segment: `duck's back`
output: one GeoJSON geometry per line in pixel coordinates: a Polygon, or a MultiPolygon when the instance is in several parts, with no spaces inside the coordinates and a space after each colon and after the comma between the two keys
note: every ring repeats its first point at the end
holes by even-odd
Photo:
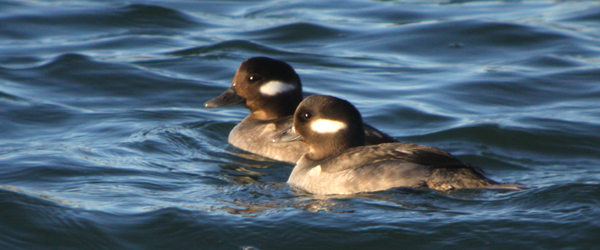
{"type": "Polygon", "coordinates": [[[399,142],[398,141],[389,135],[385,133],[380,131],[377,129],[366,123],[363,123],[364,130],[365,134],[365,145],[375,145],[385,143],[399,142]]]}

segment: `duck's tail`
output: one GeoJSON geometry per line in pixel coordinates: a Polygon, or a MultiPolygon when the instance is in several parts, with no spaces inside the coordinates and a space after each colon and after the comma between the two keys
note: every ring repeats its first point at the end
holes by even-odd
{"type": "Polygon", "coordinates": [[[518,184],[503,184],[492,180],[484,176],[481,171],[474,167],[464,165],[460,167],[437,167],[432,170],[430,175],[426,180],[426,184],[429,188],[446,191],[463,188],[507,189],[518,190],[526,189],[525,186],[518,184]]]}

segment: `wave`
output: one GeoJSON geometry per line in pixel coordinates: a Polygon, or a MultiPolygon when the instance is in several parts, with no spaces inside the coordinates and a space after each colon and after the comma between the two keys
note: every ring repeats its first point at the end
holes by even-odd
{"type": "Polygon", "coordinates": [[[229,40],[208,45],[195,47],[168,53],[166,55],[179,56],[185,56],[206,55],[208,54],[217,55],[221,54],[221,57],[229,57],[232,51],[239,51],[238,53],[244,52],[259,55],[283,55],[296,54],[282,50],[269,46],[264,45],[248,40],[229,40]]]}
{"type": "Polygon", "coordinates": [[[0,16],[0,23],[7,23],[11,25],[0,25],[0,36],[9,39],[31,39],[54,36],[60,34],[64,36],[73,33],[77,34],[104,31],[111,31],[117,28],[122,28],[134,30],[152,29],[154,35],[166,32],[171,33],[177,30],[208,27],[199,21],[177,10],[159,6],[138,4],[128,5],[105,5],[101,8],[91,5],[84,8],[74,5],[61,8],[51,8],[46,6],[38,5],[39,11],[35,12],[13,12],[16,14],[0,16]]]}

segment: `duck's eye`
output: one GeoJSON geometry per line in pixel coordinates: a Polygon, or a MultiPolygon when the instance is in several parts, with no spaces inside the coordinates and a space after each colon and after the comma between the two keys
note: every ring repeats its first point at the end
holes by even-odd
{"type": "Polygon", "coordinates": [[[302,114],[302,118],[305,120],[309,120],[312,116],[312,114],[308,112],[306,112],[302,114]]]}
{"type": "Polygon", "coordinates": [[[249,82],[252,83],[253,83],[261,79],[262,78],[258,75],[252,75],[248,77],[249,82]]]}

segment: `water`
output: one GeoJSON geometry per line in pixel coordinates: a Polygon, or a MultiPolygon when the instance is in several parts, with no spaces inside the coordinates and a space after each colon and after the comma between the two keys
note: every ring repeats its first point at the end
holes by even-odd
{"type": "Polygon", "coordinates": [[[427,248],[532,249],[592,249],[600,246],[600,84],[600,4],[595,1],[454,1],[450,2],[376,1],[315,2],[301,1],[47,1],[1,1],[0,6],[0,249],[419,249],[427,248]],[[521,183],[532,188],[524,191],[459,190],[451,193],[406,189],[323,199],[292,190],[285,184],[293,165],[236,154],[227,144],[227,134],[249,112],[242,108],[205,109],[202,104],[227,89],[239,64],[250,56],[270,56],[290,63],[300,75],[306,92],[334,95],[353,102],[368,122],[400,140],[439,147],[472,164],[481,166],[489,177],[500,182],[521,183]]]}

